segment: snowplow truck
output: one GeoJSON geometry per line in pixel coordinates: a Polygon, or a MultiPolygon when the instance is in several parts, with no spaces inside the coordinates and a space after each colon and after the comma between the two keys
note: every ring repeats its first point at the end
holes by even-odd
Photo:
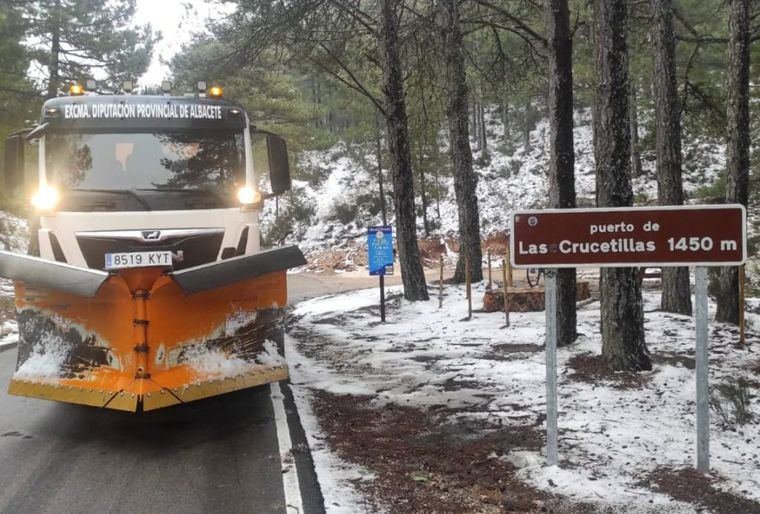
{"type": "Polygon", "coordinates": [[[0,277],[13,279],[19,333],[17,365],[8,390],[11,394],[127,411],[148,411],[289,378],[282,347],[282,313],[287,300],[286,270],[305,264],[304,256],[295,245],[265,249],[260,246],[259,214],[264,200],[291,188],[286,143],[280,136],[255,130],[241,104],[221,98],[220,90],[188,96],[95,95],[72,87],[73,94],[45,101],[38,125],[11,135],[5,142],[4,175],[6,197],[28,195],[34,208],[29,255],[0,251],[0,277]],[[270,186],[259,192],[255,162],[268,163],[270,186]],[[254,149],[253,141],[261,142],[261,151],[254,149]]]}

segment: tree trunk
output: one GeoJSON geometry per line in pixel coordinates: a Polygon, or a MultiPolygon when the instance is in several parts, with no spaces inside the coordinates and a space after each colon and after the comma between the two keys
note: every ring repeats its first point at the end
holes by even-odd
{"type": "Polygon", "coordinates": [[[396,9],[399,0],[381,0],[381,22],[380,41],[385,99],[386,134],[390,157],[390,167],[393,179],[394,197],[397,231],[397,243],[405,298],[411,301],[425,300],[429,299],[424,271],[422,266],[417,242],[413,179],[408,132],[408,128],[399,43],[398,17],[396,9]]]}
{"type": "MultiPolygon", "coordinates": [[[[653,57],[654,63],[654,91],[655,105],[658,200],[659,205],[683,205],[680,111],[677,90],[675,54],[675,39],[671,0],[651,0],[653,57]]],[[[667,267],[662,270],[662,286],[661,309],[665,311],[691,315],[692,311],[690,283],[688,267],[673,268],[667,267]]]]}
{"type": "Polygon", "coordinates": [[[426,185],[424,169],[426,144],[427,137],[425,135],[419,149],[418,162],[418,167],[420,190],[424,235],[427,237],[430,233],[427,211],[427,202],[426,185]]]}
{"type": "Polygon", "coordinates": [[[478,127],[480,134],[482,157],[484,159],[488,159],[488,149],[486,129],[485,116],[485,108],[482,102],[478,104],[479,112],[479,125],[478,127]]]}
{"type": "Polygon", "coordinates": [[[447,95],[448,99],[447,116],[449,131],[450,153],[459,220],[460,252],[453,281],[462,283],[466,280],[465,258],[469,257],[471,281],[482,281],[482,257],[479,214],[477,198],[477,176],[473,170],[472,155],[469,144],[468,121],[468,92],[463,53],[463,44],[459,18],[458,0],[440,0],[440,6],[444,21],[441,31],[443,46],[445,50],[447,95]]]}
{"type": "Polygon", "coordinates": [[[437,136],[434,140],[433,149],[434,174],[436,190],[435,201],[436,199],[436,214],[437,220],[440,227],[441,219],[440,201],[441,199],[440,169],[439,162],[439,150],[437,136]]]}
{"type": "Polygon", "coordinates": [[[60,0],[56,0],[51,15],[52,20],[51,35],[51,51],[50,56],[48,85],[46,98],[48,99],[57,97],[60,86],[60,74],[59,69],[61,48],[60,44],[61,20],[61,11],[60,0]]]}
{"type": "Polygon", "coordinates": [[[478,125],[478,121],[477,116],[478,116],[477,101],[471,101],[472,108],[468,110],[469,117],[469,133],[473,135],[474,142],[475,144],[474,151],[479,151],[480,149],[479,133],[477,129],[478,125]]]}
{"type": "Polygon", "coordinates": [[[375,118],[376,138],[375,136],[376,148],[377,172],[380,203],[381,212],[383,225],[387,225],[387,213],[386,200],[384,188],[384,182],[382,162],[382,138],[380,120],[378,115],[376,113],[375,118]]]}
{"type": "MultiPolygon", "coordinates": [[[[550,143],[549,190],[549,208],[574,208],[576,204],[574,169],[573,108],[572,37],[570,30],[568,0],[548,0],[546,4],[546,15],[548,50],[548,63],[550,143]]],[[[571,268],[558,270],[557,277],[557,344],[563,346],[572,343],[577,337],[576,294],[576,270],[571,268]]]]}
{"type": "MultiPolygon", "coordinates": [[[[594,107],[594,143],[596,166],[597,205],[601,207],[631,206],[633,198],[631,175],[630,129],[628,108],[629,98],[626,28],[626,0],[594,0],[596,41],[594,45],[596,88],[594,107]]],[[[600,277],[602,355],[612,370],[651,370],[652,364],[646,344],[643,323],[643,303],[635,268],[603,268],[600,277]]]]}
{"type": "Polygon", "coordinates": [[[637,88],[635,82],[632,82],[630,90],[630,114],[632,157],[632,176],[637,177],[641,176],[643,172],[640,151],[639,135],[638,131],[639,127],[638,120],[637,97],[637,88]]]}
{"type": "Polygon", "coordinates": [[[526,102],[524,112],[523,136],[524,144],[524,152],[526,155],[532,150],[531,143],[530,135],[532,128],[532,123],[533,117],[531,100],[529,98],[526,102]]]}
{"type": "Polygon", "coordinates": [[[503,143],[508,144],[511,138],[510,135],[509,112],[509,105],[507,102],[503,102],[500,107],[501,117],[502,117],[503,135],[503,143]]]}
{"type": "MultiPolygon", "coordinates": [[[[726,203],[738,203],[747,206],[749,194],[749,146],[750,142],[749,123],[749,98],[750,36],[749,0],[730,0],[729,35],[729,60],[727,97],[727,170],[726,203]]],[[[738,324],[740,307],[738,294],[739,278],[737,267],[723,267],[720,272],[716,320],[738,324]]]]}

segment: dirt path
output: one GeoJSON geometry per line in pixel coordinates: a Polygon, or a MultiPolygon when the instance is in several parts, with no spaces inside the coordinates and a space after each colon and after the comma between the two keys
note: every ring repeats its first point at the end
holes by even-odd
{"type": "MultiPolygon", "coordinates": [[[[368,276],[366,270],[361,272],[339,273],[315,273],[307,272],[288,275],[288,297],[289,303],[293,304],[303,300],[319,296],[375,287],[379,287],[379,278],[368,276]]],[[[397,274],[386,278],[385,282],[387,286],[401,285],[401,276],[397,274]]],[[[439,272],[435,270],[427,270],[426,275],[429,285],[438,280],[439,272]]],[[[444,270],[444,281],[452,276],[454,270],[444,270]]]]}

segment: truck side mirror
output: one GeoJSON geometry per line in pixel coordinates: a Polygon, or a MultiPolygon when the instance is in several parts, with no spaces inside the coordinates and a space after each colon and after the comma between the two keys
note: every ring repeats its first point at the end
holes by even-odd
{"type": "Polygon", "coordinates": [[[291,189],[291,180],[289,166],[287,146],[285,139],[273,134],[267,134],[267,147],[271,187],[273,195],[279,195],[291,189]]]}
{"type": "Polygon", "coordinates": [[[24,147],[25,141],[22,134],[14,134],[6,139],[5,144],[4,165],[3,170],[4,188],[10,196],[17,194],[23,188],[24,182],[24,147]]]}

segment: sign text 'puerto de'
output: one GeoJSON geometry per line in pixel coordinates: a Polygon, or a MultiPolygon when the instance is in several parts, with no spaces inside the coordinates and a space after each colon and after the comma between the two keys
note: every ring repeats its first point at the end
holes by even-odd
{"type": "Polygon", "coordinates": [[[572,267],[595,266],[601,267],[624,266],[658,266],[741,265],[746,259],[745,231],[746,213],[742,205],[711,205],[706,206],[652,207],[549,210],[517,212],[513,214],[511,236],[513,245],[512,262],[515,267],[572,267]]]}

